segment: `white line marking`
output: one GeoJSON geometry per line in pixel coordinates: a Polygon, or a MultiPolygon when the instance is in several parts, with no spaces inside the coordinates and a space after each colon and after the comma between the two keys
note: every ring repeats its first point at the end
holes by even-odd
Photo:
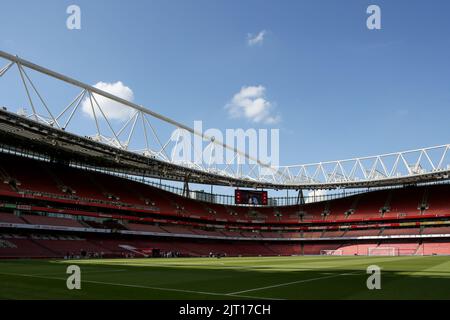
{"type": "Polygon", "coordinates": [[[337,274],[329,276],[320,277],[308,279],[301,280],[285,283],[268,286],[256,288],[245,290],[229,293],[227,294],[230,295],[238,295],[242,293],[264,290],[279,287],[286,286],[294,284],[309,282],[319,280],[330,278],[338,277],[346,275],[352,275],[361,271],[355,271],[357,272],[347,273],[337,274]]]}
{"type": "Polygon", "coordinates": [[[275,298],[264,297],[256,296],[243,295],[231,294],[224,294],[225,296],[238,297],[247,298],[255,300],[285,300],[287,299],[275,298]]]}
{"type": "MultiPolygon", "coordinates": [[[[124,269],[118,270],[102,270],[88,271],[84,271],[82,268],[81,270],[82,274],[101,273],[121,272],[123,272],[128,271],[124,269]]],[[[48,273],[36,274],[30,274],[30,276],[45,276],[58,275],[65,274],[64,270],[63,272],[48,273]]]]}
{"type": "MultiPolygon", "coordinates": [[[[271,298],[257,297],[253,296],[241,295],[233,293],[228,294],[226,293],[218,293],[199,291],[187,290],[183,289],[165,288],[139,285],[116,283],[86,280],[82,280],[82,283],[89,283],[105,285],[126,287],[155,290],[164,291],[178,292],[198,294],[217,296],[222,296],[220,297],[229,296],[247,298],[255,299],[270,300],[280,300],[282,299],[271,298]]],[[[57,280],[66,280],[65,278],[61,278],[40,276],[26,274],[4,273],[0,273],[0,275],[16,276],[36,278],[44,279],[57,280]]]]}

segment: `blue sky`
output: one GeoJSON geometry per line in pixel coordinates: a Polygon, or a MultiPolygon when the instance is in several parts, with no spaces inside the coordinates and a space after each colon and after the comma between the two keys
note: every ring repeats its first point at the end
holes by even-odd
{"type": "Polygon", "coordinates": [[[293,164],[377,154],[448,143],[450,110],[450,18],[450,2],[446,1],[266,1],[208,1],[204,0],[176,1],[19,1],[1,2],[0,41],[1,49],[89,83],[121,81],[133,91],[134,101],[191,126],[194,120],[203,120],[204,126],[218,128],[280,128],[280,164],[293,164]],[[253,122],[246,118],[231,118],[225,107],[244,86],[265,87],[264,98],[271,106],[270,115],[280,117],[276,123],[253,122]],[[71,4],[79,4],[82,14],[82,30],[66,29],[66,7],[71,4]],[[379,4],[382,14],[382,30],[366,29],[366,8],[371,4],[379,4]],[[265,30],[262,43],[252,46],[248,45],[248,34],[256,35],[265,30]]]}

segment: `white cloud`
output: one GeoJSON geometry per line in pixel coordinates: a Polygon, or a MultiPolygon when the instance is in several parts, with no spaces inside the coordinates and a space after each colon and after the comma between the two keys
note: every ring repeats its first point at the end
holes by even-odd
{"type": "Polygon", "coordinates": [[[257,34],[258,35],[248,34],[247,39],[247,44],[250,46],[258,45],[262,45],[264,41],[264,39],[267,33],[264,29],[257,34]]]}
{"type": "Polygon", "coordinates": [[[328,191],[327,190],[323,190],[319,189],[321,190],[310,191],[307,196],[306,201],[306,203],[310,203],[316,201],[323,201],[328,193],[328,191]]]}
{"type": "Polygon", "coordinates": [[[230,116],[233,118],[245,118],[253,122],[258,123],[273,124],[278,123],[281,119],[279,115],[272,115],[273,105],[270,101],[266,100],[265,93],[266,90],[264,86],[258,85],[260,86],[254,86],[242,87],[240,91],[234,95],[231,101],[225,107],[228,111],[230,116]]]}
{"type": "MultiPolygon", "coordinates": [[[[108,119],[109,120],[127,120],[134,114],[134,110],[129,107],[94,93],[95,100],[92,98],[92,102],[97,119],[104,119],[96,104],[95,99],[108,119]]],[[[119,97],[128,101],[133,101],[134,97],[133,91],[120,81],[114,83],[98,82],[94,87],[119,97]]],[[[91,103],[89,97],[86,97],[82,103],[82,111],[87,115],[94,119],[91,103]]]]}

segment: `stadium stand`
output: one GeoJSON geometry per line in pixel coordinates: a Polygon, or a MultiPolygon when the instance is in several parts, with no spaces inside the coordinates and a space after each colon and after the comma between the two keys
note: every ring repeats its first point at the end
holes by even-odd
{"type": "Polygon", "coordinates": [[[61,257],[74,252],[86,251],[104,256],[122,256],[126,254],[145,256],[148,251],[156,248],[166,252],[175,252],[189,256],[208,255],[212,252],[230,255],[271,255],[320,254],[324,250],[340,250],[343,254],[354,255],[369,254],[369,248],[384,247],[391,237],[404,242],[391,242],[387,244],[400,254],[450,254],[447,241],[450,237],[450,184],[442,184],[379,190],[328,201],[276,207],[245,207],[204,202],[183,197],[146,184],[104,173],[88,171],[61,164],[2,154],[0,160],[0,257],[61,257]]]}
{"type": "Polygon", "coordinates": [[[386,229],[382,231],[381,235],[416,235],[420,234],[420,229],[416,228],[404,228],[400,229],[386,229]]]}
{"type": "Polygon", "coordinates": [[[39,225],[66,226],[64,227],[83,227],[80,223],[73,219],[61,218],[56,218],[43,216],[33,215],[24,215],[20,217],[25,221],[30,224],[39,225]]]}
{"type": "Polygon", "coordinates": [[[424,234],[450,234],[450,227],[446,227],[442,226],[443,227],[425,227],[422,231],[421,233],[424,234]]]}
{"type": "Polygon", "coordinates": [[[25,224],[28,223],[19,217],[12,214],[6,213],[0,213],[0,222],[18,224],[25,224]]]}

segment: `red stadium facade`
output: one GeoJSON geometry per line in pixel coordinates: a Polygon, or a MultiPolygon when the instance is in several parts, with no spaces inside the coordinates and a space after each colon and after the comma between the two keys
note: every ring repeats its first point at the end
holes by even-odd
{"type": "Polygon", "coordinates": [[[86,253],[91,256],[118,257],[129,256],[140,257],[151,256],[157,251],[159,255],[206,256],[212,253],[231,256],[315,255],[322,254],[367,255],[421,255],[450,254],[450,184],[431,184],[373,191],[333,200],[289,206],[239,206],[218,204],[190,199],[146,184],[104,173],[74,168],[57,161],[48,162],[14,155],[2,154],[0,160],[0,174],[2,181],[0,185],[0,258],[40,258],[76,256],[86,253]]]}

